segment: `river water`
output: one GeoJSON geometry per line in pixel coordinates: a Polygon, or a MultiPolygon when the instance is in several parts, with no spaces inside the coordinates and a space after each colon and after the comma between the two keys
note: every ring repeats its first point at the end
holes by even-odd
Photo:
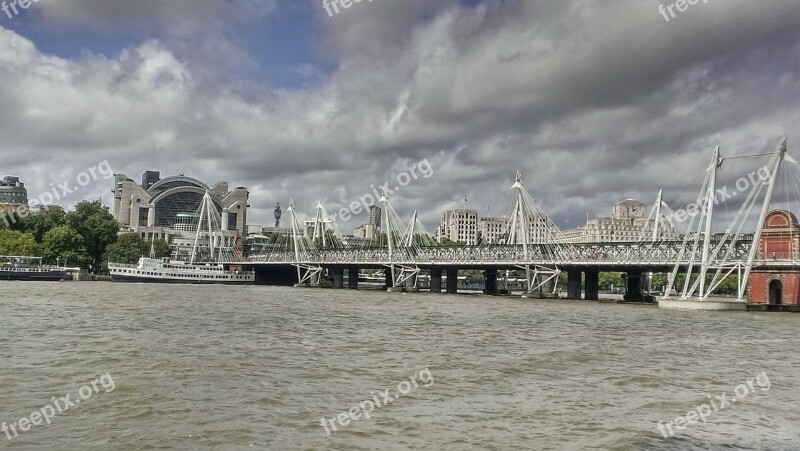
{"type": "Polygon", "coordinates": [[[253,286],[239,287],[141,284],[0,282],[0,423],[15,424],[17,434],[0,432],[0,449],[343,449],[603,449],[620,450],[749,449],[800,450],[800,315],[733,312],[677,312],[652,307],[576,301],[533,300],[475,295],[433,295],[253,286]],[[698,409],[705,414],[705,423],[690,415],[693,425],[674,421],[698,409]],[[710,408],[711,399],[726,393],[728,405],[715,410],[710,408]],[[672,421],[674,435],[666,440],[657,425],[672,421]],[[45,422],[36,412],[51,414],[57,402],[62,411],[45,422]],[[69,394],[73,407],[58,400],[69,394]],[[388,388],[392,402],[381,401],[388,388]],[[32,427],[20,418],[41,422],[32,427]]]}

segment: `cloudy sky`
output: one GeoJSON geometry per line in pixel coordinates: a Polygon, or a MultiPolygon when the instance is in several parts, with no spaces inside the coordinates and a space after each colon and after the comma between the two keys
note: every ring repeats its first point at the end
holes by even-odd
{"type": "MultiPolygon", "coordinates": [[[[402,216],[417,208],[430,232],[444,209],[468,206],[482,213],[501,214],[518,168],[530,192],[561,227],[575,227],[589,216],[608,215],[614,202],[629,197],[652,203],[661,187],[668,199],[687,199],[700,183],[713,145],[732,155],[771,150],[787,135],[791,153],[800,140],[800,1],[704,0],[665,20],[657,0],[366,0],[329,15],[319,0],[41,0],[27,8],[0,14],[0,173],[22,177],[31,198],[107,160],[115,171],[139,180],[144,169],[160,170],[165,175],[184,173],[212,184],[222,180],[251,189],[250,223],[269,225],[276,200],[285,205],[291,197],[300,211],[309,214],[319,200],[332,213],[389,180],[394,188],[399,173],[425,159],[433,170],[431,177],[418,177],[392,195],[392,203],[402,216]]],[[[99,179],[60,201],[67,206],[85,198],[112,203],[112,181],[99,179]]],[[[343,224],[346,233],[363,220],[363,215],[343,224]]]]}

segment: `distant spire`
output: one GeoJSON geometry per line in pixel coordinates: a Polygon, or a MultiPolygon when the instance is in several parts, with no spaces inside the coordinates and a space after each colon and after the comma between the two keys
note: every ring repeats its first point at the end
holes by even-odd
{"type": "Polygon", "coordinates": [[[279,201],[274,209],[275,227],[275,228],[279,228],[280,226],[280,221],[282,214],[282,212],[279,201]]]}

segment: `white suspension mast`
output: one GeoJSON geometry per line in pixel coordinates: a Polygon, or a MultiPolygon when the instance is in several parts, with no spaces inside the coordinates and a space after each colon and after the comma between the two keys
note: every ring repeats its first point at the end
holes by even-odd
{"type": "Polygon", "coordinates": [[[521,179],[521,174],[519,169],[516,174],[515,183],[512,185],[512,189],[515,190],[517,199],[517,204],[515,208],[515,223],[519,229],[519,231],[522,235],[523,256],[526,261],[529,259],[528,245],[529,233],[527,225],[527,215],[524,207],[524,203],[522,191],[524,188],[521,179]]]}
{"type": "Polygon", "coordinates": [[[651,240],[652,242],[656,242],[658,237],[659,226],[661,213],[661,206],[663,201],[662,196],[663,190],[659,190],[657,198],[655,205],[655,214],[653,230],[651,240]]]}
{"type": "Polygon", "coordinates": [[[414,210],[409,228],[408,236],[405,244],[406,248],[411,248],[413,244],[413,240],[416,223],[418,214],[417,210],[414,210]]]}
{"type": "Polygon", "coordinates": [[[384,224],[386,224],[386,232],[388,251],[388,256],[390,260],[392,259],[394,250],[394,246],[392,229],[389,224],[389,216],[388,199],[384,193],[379,202],[383,206],[384,224]]]}
{"type": "MultiPolygon", "coordinates": [[[[710,179],[707,192],[706,205],[707,212],[706,217],[706,221],[704,229],[704,238],[699,277],[699,291],[698,295],[701,300],[705,297],[705,278],[709,265],[709,252],[711,241],[711,228],[712,224],[716,190],[716,181],[717,171],[722,162],[720,158],[720,151],[719,146],[716,146],[712,160],[712,164],[710,168],[710,179]]],[[[687,281],[690,275],[687,274],[687,281]]]]}
{"type": "Polygon", "coordinates": [[[319,237],[322,249],[326,247],[325,224],[324,226],[323,208],[321,202],[318,202],[316,209],[314,220],[314,226],[312,234],[312,241],[319,237]]]}
{"type": "Polygon", "coordinates": [[[208,227],[209,243],[209,253],[210,259],[214,259],[215,249],[215,240],[213,227],[212,222],[212,214],[213,202],[208,191],[206,191],[203,200],[204,206],[206,211],[208,227]]]}
{"type": "Polygon", "coordinates": [[[778,171],[782,162],[786,156],[787,146],[787,141],[785,137],[781,144],[777,155],[771,169],[769,184],[756,227],[755,233],[753,237],[753,241],[743,275],[739,280],[738,295],[737,300],[743,302],[747,284],[758,249],[765,219],[773,196],[778,171]]]}
{"type": "Polygon", "coordinates": [[[292,238],[295,257],[295,261],[297,262],[297,266],[298,280],[300,281],[302,278],[300,263],[300,258],[299,243],[297,227],[297,219],[294,206],[292,201],[290,198],[289,205],[287,211],[290,215],[292,227],[292,238]]]}
{"type": "Polygon", "coordinates": [[[524,188],[522,181],[521,172],[517,170],[514,183],[512,187],[516,195],[516,203],[514,210],[512,221],[512,231],[509,238],[509,244],[518,244],[519,235],[522,234],[523,256],[525,263],[527,290],[530,293],[533,289],[533,281],[531,277],[529,261],[530,257],[528,243],[530,236],[527,219],[528,213],[525,207],[523,192],[524,188]]]}
{"type": "MultiPolygon", "coordinates": [[[[203,222],[203,218],[205,213],[206,204],[204,200],[201,204],[201,209],[199,214],[197,228],[195,238],[193,244],[192,251],[190,259],[190,264],[193,264],[196,255],[196,251],[203,222]]],[[[205,195],[204,198],[205,201],[205,195]]]]}

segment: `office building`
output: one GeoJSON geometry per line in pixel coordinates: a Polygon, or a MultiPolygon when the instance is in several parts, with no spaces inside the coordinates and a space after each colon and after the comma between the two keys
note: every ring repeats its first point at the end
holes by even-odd
{"type": "MultiPolygon", "coordinates": [[[[655,221],[647,219],[647,205],[632,199],[627,199],[613,204],[612,215],[608,217],[601,217],[587,220],[586,224],[570,230],[563,231],[564,241],[578,243],[624,242],[633,242],[651,240],[655,221]]],[[[662,219],[659,223],[657,237],[658,241],[677,239],[676,234],[670,224],[662,219]]]]}
{"type": "Polygon", "coordinates": [[[13,176],[5,176],[0,183],[0,210],[7,212],[14,210],[22,206],[27,207],[28,203],[27,190],[24,184],[20,181],[19,177],[13,176]]]}

